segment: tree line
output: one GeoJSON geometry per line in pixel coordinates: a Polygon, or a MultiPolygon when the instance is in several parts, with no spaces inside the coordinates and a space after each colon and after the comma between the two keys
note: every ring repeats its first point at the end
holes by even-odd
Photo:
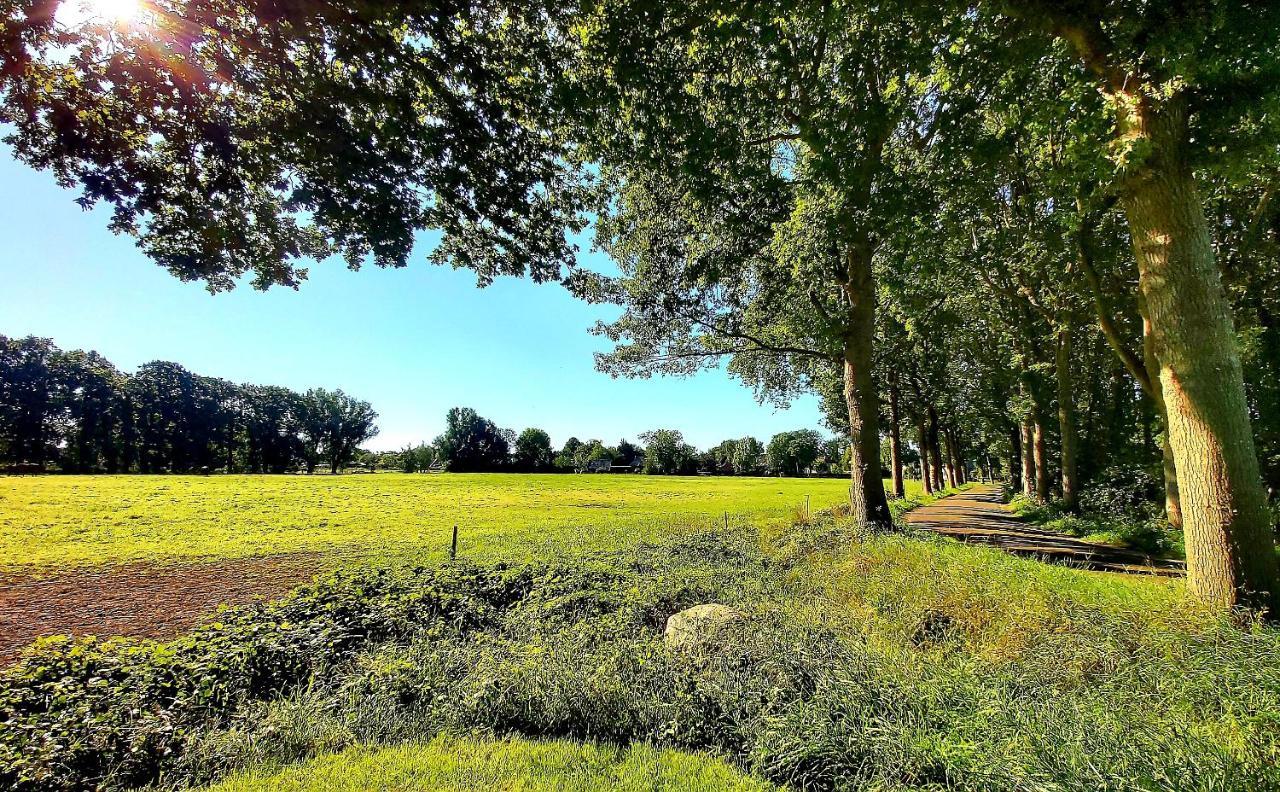
{"type": "Polygon", "coordinates": [[[281,473],[302,470],[311,473],[320,465],[336,473],[352,461],[360,445],[377,434],[373,407],[342,392],[317,388],[300,393],[282,387],[241,384],[193,373],[175,362],[147,362],[130,375],[96,352],[62,351],[48,339],[35,337],[15,338],[0,336],[0,464],[79,473],[165,473],[224,472],[281,473]]]}
{"type": "Polygon", "coordinates": [[[473,269],[482,284],[503,275],[562,281],[580,298],[621,306],[619,318],[596,329],[615,346],[598,361],[612,375],[684,374],[721,364],[769,401],[817,391],[850,445],[851,500],[856,521],[890,525],[879,466],[883,441],[894,464],[913,437],[931,481],[974,463],[1001,467],[1030,497],[1079,508],[1082,489],[1116,463],[1154,467],[1170,524],[1184,531],[1191,591],[1217,604],[1280,608],[1280,576],[1269,496],[1280,484],[1280,325],[1273,316],[1280,275],[1280,202],[1273,200],[1280,155],[1280,4],[1213,0],[1197,3],[890,0],[879,4],[781,0],[752,3],[536,2],[280,4],[241,1],[149,4],[148,24],[61,29],[38,2],[12,5],[0,42],[0,115],[18,158],[83,186],[82,203],[110,202],[114,227],[136,234],[144,251],[176,276],[225,290],[247,275],[257,287],[300,284],[306,258],[341,254],[352,264],[405,265],[417,230],[439,232],[430,260],[473,269]],[[598,274],[578,269],[572,239],[589,224],[618,271],[598,274]]]}
{"type": "Polygon", "coordinates": [[[445,431],[432,442],[408,446],[399,451],[365,455],[362,462],[370,468],[398,469],[408,473],[442,470],[457,472],[591,473],[596,472],[625,472],[661,475],[769,475],[786,476],[841,475],[847,472],[847,450],[838,438],[825,439],[815,430],[799,430],[775,434],[766,445],[752,436],[726,440],[703,452],[686,442],[682,433],[673,429],[657,429],[639,434],[640,445],[623,438],[614,446],[595,439],[584,441],[572,436],[557,450],[546,431],[532,426],[519,433],[501,427],[466,407],[448,411],[445,431]]]}

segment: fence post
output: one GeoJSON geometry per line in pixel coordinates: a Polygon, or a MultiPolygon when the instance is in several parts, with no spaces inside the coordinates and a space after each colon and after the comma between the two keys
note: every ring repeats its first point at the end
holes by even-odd
{"type": "Polygon", "coordinates": [[[452,541],[450,551],[450,562],[456,559],[458,539],[458,527],[455,523],[453,527],[452,536],[452,541]]]}

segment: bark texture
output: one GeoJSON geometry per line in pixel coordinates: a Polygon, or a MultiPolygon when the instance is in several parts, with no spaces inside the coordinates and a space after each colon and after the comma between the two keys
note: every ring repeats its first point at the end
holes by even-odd
{"type": "Polygon", "coordinates": [[[900,400],[899,388],[895,377],[891,383],[889,391],[890,399],[890,430],[889,434],[890,446],[892,491],[893,497],[901,499],[905,496],[901,452],[901,433],[900,400]]]}
{"type": "Polygon", "coordinates": [[[848,255],[848,281],[844,284],[848,307],[843,356],[844,372],[844,393],[848,411],[851,436],[851,479],[850,494],[851,512],[855,519],[869,526],[887,527],[891,526],[891,517],[880,471],[879,406],[878,395],[872,368],[872,357],[875,328],[875,288],[870,255],[855,250],[848,255]]]}
{"type": "Polygon", "coordinates": [[[1035,456],[1033,451],[1034,443],[1034,433],[1031,420],[1028,416],[1020,423],[1022,474],[1022,493],[1025,497],[1034,499],[1036,495],[1035,484],[1037,476],[1035,456]]]}
{"type": "Polygon", "coordinates": [[[1061,439],[1061,482],[1063,507],[1070,512],[1078,511],[1077,443],[1074,386],[1070,364],[1072,337],[1071,327],[1059,328],[1055,360],[1058,394],[1058,414],[1061,439]]]}
{"type": "Polygon", "coordinates": [[[1277,608],[1278,598],[1276,553],[1248,413],[1233,324],[1214,257],[1209,231],[1192,172],[1183,150],[1189,129],[1185,109],[1174,99],[1159,104],[1141,95],[1119,92],[1113,96],[1117,106],[1121,141],[1142,144],[1148,152],[1125,185],[1123,200],[1139,268],[1139,282],[1159,363],[1159,379],[1167,416],[1167,433],[1176,469],[1187,550],[1190,589],[1199,596],[1226,606],[1239,604],[1277,608]]]}

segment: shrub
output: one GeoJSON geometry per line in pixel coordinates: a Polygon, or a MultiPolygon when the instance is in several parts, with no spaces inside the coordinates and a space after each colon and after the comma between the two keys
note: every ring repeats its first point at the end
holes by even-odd
{"type": "Polygon", "coordinates": [[[1143,467],[1129,465],[1109,467],[1082,489],[1080,496],[1080,506],[1084,512],[1104,518],[1119,521],[1143,522],[1158,516],[1163,489],[1163,482],[1143,467]]]}

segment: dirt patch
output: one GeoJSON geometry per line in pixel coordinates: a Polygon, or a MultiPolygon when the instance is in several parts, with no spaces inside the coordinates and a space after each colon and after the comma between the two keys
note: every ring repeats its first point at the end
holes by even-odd
{"type": "Polygon", "coordinates": [[[222,604],[243,604],[258,598],[275,599],[333,564],[332,556],[319,553],[298,553],[275,556],[163,565],[151,563],[135,563],[66,572],[38,578],[0,580],[0,665],[7,665],[19,656],[22,648],[38,638],[57,634],[167,638],[193,626],[222,604]]]}
{"type": "Polygon", "coordinates": [[[1017,517],[1001,501],[999,487],[984,485],[909,512],[905,519],[908,524],[969,543],[987,544],[1014,554],[1033,557],[1046,561],[1098,571],[1104,571],[1173,576],[1185,574],[1185,565],[1182,561],[1151,556],[1137,551],[1094,543],[1030,525],[1017,517]]]}

